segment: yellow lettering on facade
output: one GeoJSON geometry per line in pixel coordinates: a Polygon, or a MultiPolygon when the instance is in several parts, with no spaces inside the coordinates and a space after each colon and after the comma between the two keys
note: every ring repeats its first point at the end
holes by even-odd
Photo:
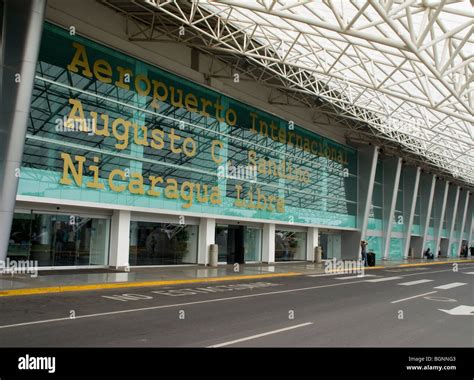
{"type": "Polygon", "coordinates": [[[85,46],[76,42],[73,42],[72,45],[76,50],[71,63],[67,67],[68,70],[75,73],[79,73],[79,67],[83,69],[81,74],[89,78],[91,78],[93,75],[91,71],[86,51],[85,46]]]}
{"type": "Polygon", "coordinates": [[[165,196],[168,198],[172,199],[176,199],[179,197],[178,190],[178,185],[176,180],[174,179],[168,178],[166,182],[167,184],[166,188],[165,189],[165,196]]]}
{"type": "Polygon", "coordinates": [[[123,184],[118,186],[113,182],[115,176],[119,175],[123,182],[124,181],[126,177],[124,171],[119,169],[113,169],[110,173],[109,175],[108,182],[110,189],[115,192],[123,192],[126,188],[127,187],[123,184]]]}
{"type": "Polygon", "coordinates": [[[126,149],[128,147],[129,135],[129,131],[131,124],[132,123],[121,118],[117,118],[112,124],[112,133],[116,139],[117,140],[122,143],[117,143],[116,142],[115,147],[120,150],[126,149]],[[123,130],[121,133],[119,129],[120,124],[123,128],[123,130]]]}
{"type": "Polygon", "coordinates": [[[139,173],[132,172],[130,175],[130,179],[128,187],[130,193],[143,195],[145,192],[143,184],[143,176],[139,173]]]}
{"type": "Polygon", "coordinates": [[[132,70],[128,68],[124,68],[120,66],[115,67],[119,73],[119,80],[115,82],[116,86],[126,90],[130,90],[130,86],[131,78],[133,74],[132,70]]]}
{"type": "MultiPolygon", "coordinates": [[[[89,165],[88,169],[93,172],[93,180],[92,182],[90,181],[86,183],[86,186],[90,188],[100,189],[100,190],[105,188],[103,187],[105,187],[103,183],[99,182],[99,167],[96,165],[89,165]]],[[[94,163],[99,163],[99,157],[94,157],[93,159],[94,163]]]]}
{"type": "Polygon", "coordinates": [[[194,185],[193,183],[188,181],[184,181],[182,184],[181,189],[181,197],[184,201],[188,202],[181,207],[186,208],[187,208],[191,207],[193,203],[194,185]]]}
{"type": "Polygon", "coordinates": [[[72,108],[65,123],[65,127],[72,129],[76,129],[74,126],[79,125],[78,130],[87,132],[88,130],[87,123],[81,101],[77,99],[69,99],[69,102],[72,106],[72,108]]]}
{"type": "Polygon", "coordinates": [[[140,74],[135,77],[134,83],[136,91],[140,96],[148,96],[151,90],[151,84],[147,76],[143,74],[140,74]],[[143,87],[144,84],[144,89],[143,87]]]}
{"type": "Polygon", "coordinates": [[[73,181],[69,178],[69,174],[73,174],[72,175],[77,186],[82,186],[83,166],[86,158],[82,156],[75,156],[74,158],[78,165],[77,170],[73,163],[69,154],[62,152],[61,157],[63,160],[63,174],[59,182],[60,183],[66,185],[71,185],[73,181]]]}
{"type": "Polygon", "coordinates": [[[161,193],[155,189],[158,183],[163,183],[163,177],[149,176],[150,183],[150,187],[148,191],[147,192],[148,195],[155,196],[160,196],[161,193]]]}
{"type": "Polygon", "coordinates": [[[218,164],[222,163],[223,159],[222,157],[217,157],[216,154],[216,147],[217,147],[220,149],[218,150],[223,149],[223,143],[219,140],[213,140],[211,144],[211,156],[213,160],[216,164],[218,164]]]}
{"type": "Polygon", "coordinates": [[[112,68],[110,64],[106,61],[102,59],[98,59],[98,60],[94,62],[93,68],[94,76],[100,81],[104,83],[111,83],[112,81],[112,68]]]}

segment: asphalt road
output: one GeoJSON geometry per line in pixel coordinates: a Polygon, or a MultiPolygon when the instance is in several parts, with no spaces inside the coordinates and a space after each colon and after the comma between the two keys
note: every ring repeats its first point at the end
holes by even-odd
{"type": "Polygon", "coordinates": [[[474,264],[467,263],[458,265],[458,271],[453,271],[453,264],[374,270],[366,271],[367,277],[348,275],[300,276],[229,282],[193,284],[162,287],[119,289],[0,298],[0,347],[220,347],[404,347],[474,347],[474,264]]]}

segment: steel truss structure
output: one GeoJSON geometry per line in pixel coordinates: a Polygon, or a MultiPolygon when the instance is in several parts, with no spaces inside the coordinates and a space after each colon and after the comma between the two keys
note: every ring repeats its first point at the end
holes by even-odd
{"type": "Polygon", "coordinates": [[[474,12],[469,1],[449,0],[262,0],[182,1],[148,0],[99,0],[104,4],[124,14],[129,38],[138,41],[178,41],[207,52],[230,65],[234,70],[226,75],[242,74],[276,88],[280,92],[273,101],[289,96],[298,103],[329,114],[348,127],[354,136],[403,152],[419,165],[432,168],[469,187],[474,186],[474,88],[473,84],[474,50],[473,26],[474,12]]]}

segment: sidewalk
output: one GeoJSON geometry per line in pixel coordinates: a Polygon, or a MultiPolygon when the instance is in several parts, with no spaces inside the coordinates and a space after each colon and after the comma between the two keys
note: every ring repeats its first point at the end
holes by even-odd
{"type": "MultiPolygon", "coordinates": [[[[88,269],[44,271],[39,271],[37,277],[33,277],[29,274],[0,274],[0,296],[50,293],[56,292],[94,290],[99,289],[173,285],[200,282],[211,282],[253,279],[260,279],[300,275],[324,274],[325,264],[321,263],[296,262],[294,263],[262,264],[250,264],[240,265],[240,271],[235,273],[233,265],[223,265],[216,268],[212,268],[196,265],[173,267],[141,268],[131,268],[129,272],[121,272],[111,269],[88,269]]],[[[408,267],[426,265],[432,265],[455,262],[474,262],[474,259],[468,258],[443,258],[431,260],[419,259],[412,259],[397,261],[377,261],[377,266],[366,268],[368,270],[396,267],[408,267]]]]}

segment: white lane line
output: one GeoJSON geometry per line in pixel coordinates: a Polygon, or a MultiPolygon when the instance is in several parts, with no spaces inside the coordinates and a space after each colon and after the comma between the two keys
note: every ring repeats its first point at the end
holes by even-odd
{"type": "Polygon", "coordinates": [[[432,294],[437,293],[437,291],[431,291],[433,292],[429,292],[421,294],[406,298],[390,302],[393,304],[408,300],[409,300],[420,297],[432,294]]]}
{"type": "Polygon", "coordinates": [[[408,282],[400,283],[398,285],[406,286],[410,286],[420,284],[434,281],[435,280],[427,279],[423,279],[421,280],[412,281],[408,282]]]}
{"type": "MultiPolygon", "coordinates": [[[[0,325],[0,329],[15,327],[64,321],[71,321],[79,319],[97,317],[108,315],[120,314],[124,313],[145,311],[159,309],[207,303],[224,301],[229,300],[246,298],[277,294],[287,293],[322,288],[340,286],[366,282],[375,280],[363,280],[359,281],[352,281],[326,285],[322,285],[304,288],[292,289],[273,292],[262,293],[217,299],[208,300],[177,304],[165,305],[151,307],[145,308],[131,309],[108,312],[78,316],[77,315],[73,318],[68,317],[43,320],[6,325],[0,325]]],[[[452,272],[452,269],[446,269],[444,270],[434,271],[419,273],[412,273],[400,276],[405,277],[419,275],[423,275],[446,272],[452,272]]],[[[470,268],[474,266],[465,266],[462,268],[470,268]]]]}
{"type": "Polygon", "coordinates": [[[334,279],[343,280],[352,279],[368,277],[377,277],[376,275],[370,274],[365,274],[363,275],[348,276],[344,277],[337,277],[334,279]]]}
{"type": "Polygon", "coordinates": [[[345,273],[326,273],[322,274],[308,275],[306,276],[308,277],[317,277],[334,276],[338,276],[343,274],[345,273]]]}
{"type": "Polygon", "coordinates": [[[277,294],[282,294],[316,289],[342,286],[364,282],[362,281],[352,281],[348,282],[338,283],[333,284],[323,285],[301,288],[262,293],[214,299],[167,305],[154,306],[143,308],[129,309],[107,312],[83,315],[77,315],[73,318],[68,317],[34,321],[7,325],[0,325],[0,329],[4,329],[8,328],[39,324],[49,323],[63,321],[72,321],[80,319],[97,317],[120,314],[153,310],[202,304],[225,301],[229,301],[248,298],[277,294]]]}
{"type": "Polygon", "coordinates": [[[474,272],[462,272],[460,273],[469,274],[474,274],[474,272]]]}
{"type": "Polygon", "coordinates": [[[445,290],[461,286],[466,285],[466,283],[456,282],[452,282],[454,283],[451,283],[435,287],[433,288],[436,289],[440,289],[445,290]]]}
{"type": "Polygon", "coordinates": [[[214,345],[208,346],[208,348],[215,348],[222,347],[234,344],[241,342],[259,338],[262,337],[294,329],[306,326],[313,324],[312,322],[308,322],[306,323],[305,323],[280,329],[267,332],[235,340],[222,343],[214,345]]]}
{"type": "Polygon", "coordinates": [[[375,279],[369,280],[365,280],[365,282],[377,283],[378,282],[388,281],[400,279],[403,277],[395,276],[397,277],[387,277],[375,279]]]}

